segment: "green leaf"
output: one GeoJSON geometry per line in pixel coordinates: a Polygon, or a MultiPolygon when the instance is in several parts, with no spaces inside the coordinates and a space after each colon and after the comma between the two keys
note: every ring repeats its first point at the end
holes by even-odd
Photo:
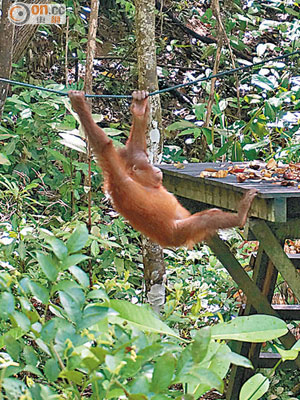
{"type": "Polygon", "coordinates": [[[87,298],[90,299],[99,299],[107,301],[109,301],[109,298],[107,294],[104,289],[96,289],[91,291],[87,294],[87,298]]]}
{"type": "Polygon", "coordinates": [[[1,319],[5,319],[5,321],[14,310],[15,304],[14,296],[9,292],[3,292],[0,297],[0,315],[1,319]]]}
{"type": "Polygon", "coordinates": [[[231,321],[224,323],[220,323],[211,327],[211,334],[213,339],[218,340],[227,340],[225,339],[233,340],[257,343],[268,341],[282,336],[287,333],[288,330],[285,322],[278,318],[267,315],[253,315],[249,316],[238,317],[231,321]]]}
{"type": "Polygon", "coordinates": [[[186,382],[189,383],[189,382],[195,385],[205,384],[210,389],[216,389],[222,393],[223,392],[224,384],[222,379],[215,373],[214,372],[204,368],[199,368],[195,371],[191,371],[189,375],[187,377],[186,382]]]}
{"type": "Polygon", "coordinates": [[[98,242],[95,240],[93,240],[91,246],[91,252],[93,257],[96,257],[100,252],[100,250],[98,242]]]}
{"type": "Polygon", "coordinates": [[[62,261],[61,266],[62,266],[62,270],[65,270],[71,267],[76,265],[81,262],[89,258],[88,256],[81,254],[72,254],[62,261]]]}
{"type": "Polygon", "coordinates": [[[82,286],[85,288],[88,288],[90,284],[90,282],[88,274],[86,273],[80,268],[76,266],[72,266],[68,269],[71,273],[77,280],[80,284],[82,286]]]}
{"type": "Polygon", "coordinates": [[[57,151],[47,147],[45,148],[47,152],[48,153],[56,160],[58,160],[64,162],[68,162],[68,157],[67,159],[64,155],[57,151]]]}
{"type": "MultiPolygon", "coordinates": [[[[289,14],[295,17],[299,20],[300,18],[300,14],[297,10],[290,7],[285,7],[285,11],[289,14]]],[[[297,2],[293,3],[299,7],[299,2],[295,1],[297,2]]]]}
{"type": "Polygon", "coordinates": [[[56,320],[53,318],[52,318],[43,325],[42,330],[40,335],[41,339],[47,343],[50,343],[54,338],[56,334],[57,330],[56,324],[56,320]]]}
{"type": "Polygon", "coordinates": [[[118,274],[120,275],[124,272],[124,268],[125,262],[123,258],[118,257],[114,257],[114,265],[116,269],[118,274]]]}
{"type": "Polygon", "coordinates": [[[269,90],[273,90],[275,89],[275,85],[274,84],[271,80],[264,76],[263,75],[255,74],[256,75],[252,75],[251,83],[263,89],[269,90]]]}
{"type": "Polygon", "coordinates": [[[46,378],[52,382],[56,381],[60,373],[60,369],[58,364],[56,360],[52,359],[48,359],[45,364],[44,371],[46,378]]]}
{"type": "MultiPolygon", "coordinates": [[[[212,130],[208,128],[202,128],[202,131],[206,138],[208,146],[209,144],[210,146],[213,142],[213,139],[212,130]]],[[[200,136],[199,134],[198,136],[194,136],[196,137],[200,136]]]]}
{"type": "Polygon", "coordinates": [[[50,244],[54,253],[58,259],[62,260],[66,257],[68,253],[68,249],[67,248],[62,241],[54,237],[49,236],[49,237],[46,238],[46,242],[50,244]]]}
{"type": "Polygon", "coordinates": [[[155,315],[152,311],[148,310],[144,307],[138,306],[124,300],[111,300],[109,303],[110,307],[117,311],[122,319],[124,319],[133,324],[143,331],[150,331],[173,336],[180,338],[176,333],[157,317],[155,315]]]}
{"type": "Polygon", "coordinates": [[[192,344],[192,357],[194,362],[196,363],[200,363],[205,357],[207,353],[209,344],[211,340],[211,332],[210,327],[205,327],[198,331],[197,332],[195,336],[194,341],[192,344]]]}
{"type": "Polygon", "coordinates": [[[38,368],[32,365],[26,365],[23,370],[27,372],[31,372],[29,373],[34,374],[42,378],[44,378],[44,377],[42,373],[38,368]]]}
{"type": "Polygon", "coordinates": [[[182,352],[181,352],[177,362],[176,377],[176,382],[181,382],[184,376],[189,373],[189,372],[193,366],[192,356],[191,351],[191,347],[190,345],[186,347],[185,347],[182,352]]]}
{"type": "Polygon", "coordinates": [[[61,132],[59,133],[62,138],[59,142],[60,143],[65,146],[79,152],[86,153],[86,144],[84,140],[80,137],[77,135],[72,134],[64,132],[61,132]]]}
{"type": "Polygon", "coordinates": [[[189,128],[197,128],[197,126],[191,122],[185,120],[181,120],[173,123],[166,128],[167,131],[180,130],[186,129],[189,128]]]}
{"type": "Polygon", "coordinates": [[[114,355],[107,354],[105,357],[105,361],[106,365],[110,372],[117,375],[122,367],[123,362],[120,354],[114,355]]]}
{"type": "Polygon", "coordinates": [[[295,350],[300,351],[300,339],[293,345],[292,350],[295,350]]]}
{"type": "Polygon", "coordinates": [[[117,136],[121,134],[122,134],[123,131],[113,128],[105,128],[103,129],[105,133],[109,136],[117,136]]]}
{"type": "Polygon", "coordinates": [[[151,390],[155,393],[159,393],[163,391],[169,387],[171,383],[175,368],[175,363],[176,361],[174,357],[171,353],[166,353],[158,358],[154,366],[154,370],[153,372],[151,386],[151,390]]]}
{"type": "Polygon", "coordinates": [[[0,153],[0,165],[10,165],[11,163],[6,155],[2,153],[0,153]]]}
{"type": "Polygon", "coordinates": [[[107,317],[109,310],[107,307],[103,307],[98,305],[89,305],[84,309],[82,319],[78,324],[78,329],[82,329],[87,328],[94,325],[98,322],[102,320],[107,317]]]}
{"type": "Polygon", "coordinates": [[[194,110],[196,118],[199,121],[204,120],[205,118],[206,111],[207,105],[206,103],[201,103],[203,104],[198,104],[194,106],[194,110]]]}
{"type": "Polygon", "coordinates": [[[23,355],[27,364],[28,364],[36,366],[38,362],[38,358],[36,353],[34,349],[33,348],[29,346],[25,346],[23,350],[23,355]]]}
{"type": "Polygon", "coordinates": [[[87,229],[85,225],[81,224],[74,231],[66,243],[68,250],[69,253],[74,253],[80,251],[85,245],[88,239],[89,234],[87,229]]]}
{"type": "Polygon", "coordinates": [[[34,296],[45,305],[48,303],[50,295],[48,290],[44,287],[36,282],[30,281],[29,284],[30,289],[33,295],[34,296]]]}
{"type": "Polygon", "coordinates": [[[128,398],[130,400],[148,400],[148,397],[146,395],[142,394],[130,394],[128,398]]]}
{"type": "MultiPolygon", "coordinates": [[[[113,399],[115,400],[116,399],[122,398],[122,396],[124,393],[124,391],[120,388],[114,388],[105,393],[106,394],[105,398],[108,400],[113,399]]],[[[128,398],[127,395],[126,397],[128,398]]]]}
{"type": "Polygon", "coordinates": [[[270,142],[268,138],[261,140],[261,141],[249,144],[246,144],[243,148],[244,151],[249,151],[258,149],[263,148],[264,148],[269,145],[270,142]]]}
{"type": "Polygon", "coordinates": [[[266,101],[265,104],[265,113],[268,118],[272,121],[274,121],[276,117],[276,112],[273,107],[269,102],[270,101],[266,101]]]}
{"type": "Polygon", "coordinates": [[[236,141],[235,141],[232,148],[232,161],[242,161],[242,156],[243,156],[241,143],[236,141]]]}
{"type": "Polygon", "coordinates": [[[216,359],[219,360],[224,360],[231,364],[232,364],[246,368],[250,368],[253,369],[253,366],[250,360],[245,357],[231,351],[226,353],[220,354],[218,352],[216,359]]]}
{"type": "Polygon", "coordinates": [[[37,258],[40,266],[42,270],[48,279],[52,282],[56,281],[56,280],[58,276],[58,271],[54,262],[53,261],[52,256],[43,254],[44,253],[37,252],[37,258]]]}
{"type": "Polygon", "coordinates": [[[10,336],[16,339],[18,339],[22,337],[24,333],[22,329],[19,327],[15,328],[13,328],[9,330],[3,335],[0,338],[0,347],[1,349],[4,345],[5,347],[6,339],[9,335],[10,336]]]}
{"type": "Polygon", "coordinates": [[[23,332],[25,332],[29,331],[31,325],[30,321],[26,315],[20,312],[16,311],[15,311],[11,314],[10,318],[16,323],[18,327],[22,329],[23,332]]]}
{"type": "Polygon", "coordinates": [[[38,384],[34,383],[29,389],[31,395],[33,400],[40,400],[59,399],[59,395],[57,394],[51,389],[49,387],[42,384],[38,384]]]}
{"type": "Polygon", "coordinates": [[[178,137],[189,135],[193,135],[195,139],[196,138],[200,136],[201,136],[202,130],[199,128],[195,126],[194,128],[189,128],[181,131],[177,136],[178,137]]]}
{"type": "Polygon", "coordinates": [[[284,350],[275,345],[275,347],[280,355],[283,361],[290,360],[295,360],[297,357],[299,353],[299,351],[293,348],[289,350],[284,350]]]}
{"type": "Polygon", "coordinates": [[[12,400],[20,399],[27,389],[26,385],[21,381],[17,379],[13,378],[5,378],[2,385],[5,391],[8,398],[12,400]]]}
{"type": "Polygon", "coordinates": [[[6,337],[6,344],[5,342],[7,353],[11,356],[14,361],[18,361],[19,360],[19,356],[22,350],[22,347],[18,340],[8,335],[6,337]]]}
{"type": "Polygon", "coordinates": [[[65,311],[72,322],[76,323],[76,324],[81,322],[82,315],[81,308],[78,303],[74,300],[75,299],[65,292],[59,292],[59,295],[61,303],[65,311]]]}
{"type": "Polygon", "coordinates": [[[241,389],[239,397],[239,400],[257,400],[261,398],[268,390],[270,385],[269,381],[266,377],[259,373],[253,376],[248,380],[245,382],[241,389]]]}
{"type": "Polygon", "coordinates": [[[220,147],[215,155],[215,159],[216,159],[227,153],[229,146],[232,144],[231,141],[227,141],[222,147],[220,147]]]}
{"type": "Polygon", "coordinates": [[[77,385],[81,385],[84,377],[84,374],[78,371],[71,371],[65,370],[60,373],[60,377],[65,378],[66,378],[71,381],[77,384],[77,385]]]}
{"type": "Polygon", "coordinates": [[[266,125],[267,124],[256,121],[257,122],[252,122],[249,127],[251,131],[262,139],[266,140],[270,140],[269,139],[265,137],[269,134],[269,130],[268,130],[266,125]]]}

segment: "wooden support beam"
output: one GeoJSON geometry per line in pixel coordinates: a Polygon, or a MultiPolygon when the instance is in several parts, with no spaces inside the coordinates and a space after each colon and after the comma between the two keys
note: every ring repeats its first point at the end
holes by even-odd
{"type": "MultiPolygon", "coordinates": [[[[222,264],[228,271],[239,287],[243,290],[247,297],[248,302],[252,304],[258,313],[272,315],[280,318],[278,313],[273,309],[266,296],[265,297],[259,289],[244,270],[240,264],[236,259],[225,242],[223,242],[217,234],[208,243],[208,244],[222,264]]],[[[279,339],[287,349],[290,349],[294,344],[297,341],[290,331],[279,339]]],[[[300,356],[294,361],[298,367],[300,367],[300,356]]]]}
{"type": "Polygon", "coordinates": [[[282,276],[287,282],[296,297],[300,300],[300,275],[297,271],[292,262],[289,258],[285,253],[282,246],[280,244],[270,228],[265,221],[256,219],[251,221],[250,222],[250,228],[255,236],[262,246],[264,250],[268,256],[282,276]]]}

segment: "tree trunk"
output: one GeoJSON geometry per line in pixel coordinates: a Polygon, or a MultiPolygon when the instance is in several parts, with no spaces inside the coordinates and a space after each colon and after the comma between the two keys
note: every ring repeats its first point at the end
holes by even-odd
{"type": "MultiPolygon", "coordinates": [[[[92,87],[93,79],[93,66],[95,54],[96,44],[96,37],[98,24],[99,0],[91,0],[91,9],[89,21],[89,27],[87,47],[86,65],[86,69],[84,86],[85,92],[91,94],[93,89],[92,87]]],[[[92,184],[91,179],[92,171],[91,173],[92,154],[91,147],[88,142],[88,154],[87,152],[88,170],[87,185],[89,189],[88,196],[88,229],[91,233],[92,221],[91,205],[92,201],[92,184]]],[[[91,258],[89,261],[89,270],[90,282],[92,285],[92,269],[91,258]]],[[[90,108],[91,106],[91,100],[90,102],[90,108]]]]}
{"type": "MultiPolygon", "coordinates": [[[[2,0],[2,16],[0,22],[0,77],[9,79],[10,78],[12,62],[12,54],[14,31],[14,25],[9,22],[8,15],[8,10],[11,4],[11,0],[2,0]]],[[[2,115],[5,102],[7,96],[8,84],[2,83],[0,81],[0,120],[2,115]]]]}
{"type": "MultiPolygon", "coordinates": [[[[12,62],[17,63],[29,45],[33,37],[39,26],[40,25],[34,25],[29,24],[21,26],[15,26],[15,35],[13,43],[13,49],[12,62]]],[[[50,0],[24,0],[21,2],[31,4],[47,4],[50,0]]],[[[10,1],[10,5],[13,3],[10,1]]]]}
{"type": "MultiPolygon", "coordinates": [[[[135,0],[136,12],[136,31],[137,51],[138,73],[138,87],[151,92],[158,89],[157,70],[155,36],[155,0],[135,0]]],[[[165,284],[166,280],[165,267],[162,248],[145,238],[143,242],[144,275],[145,281],[147,300],[155,311],[159,312],[165,301],[165,284]]],[[[163,137],[158,133],[162,131],[161,114],[161,108],[159,95],[150,97],[150,106],[151,106],[148,141],[149,157],[152,162],[158,162],[161,151],[163,137]]]]}

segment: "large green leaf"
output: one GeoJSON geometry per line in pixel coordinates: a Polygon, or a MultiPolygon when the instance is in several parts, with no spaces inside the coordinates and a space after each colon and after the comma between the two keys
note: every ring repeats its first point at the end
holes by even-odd
{"type": "Polygon", "coordinates": [[[85,245],[88,239],[88,231],[85,225],[81,224],[74,231],[66,243],[69,253],[74,253],[80,251],[85,245]]]}
{"type": "Polygon", "coordinates": [[[3,335],[0,338],[0,347],[1,349],[4,345],[5,347],[7,337],[10,336],[16,339],[17,339],[23,336],[23,330],[19,327],[15,328],[13,328],[9,330],[3,335]]]}
{"type": "Polygon", "coordinates": [[[17,324],[19,328],[21,328],[23,332],[25,332],[29,331],[31,325],[30,321],[26,315],[21,312],[17,311],[14,311],[11,315],[11,317],[10,318],[17,324]]]}
{"type": "Polygon", "coordinates": [[[282,336],[287,333],[288,330],[285,322],[278,318],[266,315],[252,315],[250,316],[238,317],[231,321],[224,323],[220,323],[211,327],[212,338],[217,340],[221,339],[225,339],[257,343],[275,339],[282,336]]]}
{"type": "Polygon", "coordinates": [[[175,360],[174,356],[170,353],[165,353],[157,359],[154,368],[151,385],[151,390],[155,393],[159,393],[163,391],[169,387],[171,383],[175,368],[175,360]]]}
{"type": "Polygon", "coordinates": [[[216,361],[221,363],[222,360],[226,361],[230,364],[235,364],[233,365],[241,366],[245,368],[253,368],[251,361],[245,357],[236,353],[229,351],[230,352],[220,354],[218,353],[216,357],[216,361]]]}
{"type": "Polygon", "coordinates": [[[34,296],[45,305],[48,303],[50,295],[48,290],[43,286],[35,282],[31,281],[30,280],[29,285],[30,289],[33,295],[34,296]]]}
{"type": "Polygon", "coordinates": [[[7,319],[10,314],[14,311],[15,303],[14,296],[9,292],[3,292],[0,297],[0,318],[3,319],[7,319]]]}
{"type": "Polygon", "coordinates": [[[78,267],[73,265],[73,266],[70,267],[69,270],[71,273],[77,280],[80,284],[82,286],[85,288],[88,288],[90,284],[90,282],[88,274],[78,267]]]}
{"type": "Polygon", "coordinates": [[[88,305],[84,310],[83,312],[82,319],[78,324],[78,329],[84,329],[96,324],[98,322],[107,317],[109,310],[107,307],[103,307],[98,305],[88,305]]]}
{"type": "Polygon", "coordinates": [[[74,298],[67,293],[65,292],[59,292],[59,295],[61,303],[65,311],[72,322],[76,323],[76,324],[81,322],[82,317],[82,313],[78,303],[74,300],[74,298]]]}
{"type": "Polygon", "coordinates": [[[86,153],[86,144],[83,139],[81,139],[78,135],[70,133],[65,132],[61,132],[59,133],[62,138],[62,139],[58,141],[63,145],[70,148],[75,150],[79,152],[86,153]]]}
{"type": "Polygon", "coordinates": [[[294,360],[298,357],[299,351],[293,348],[289,350],[285,350],[280,348],[281,347],[276,346],[275,347],[280,355],[283,361],[290,360],[294,360]]]}
{"type": "Polygon", "coordinates": [[[241,390],[239,397],[239,400],[257,400],[261,398],[268,391],[269,387],[269,381],[266,377],[259,373],[253,376],[248,380],[245,383],[242,387],[241,390]]]}
{"type": "Polygon", "coordinates": [[[58,363],[55,359],[48,359],[45,364],[44,371],[45,374],[48,380],[49,380],[52,382],[56,381],[59,375],[61,370],[60,369],[58,363]]]}
{"type": "Polygon", "coordinates": [[[275,88],[275,86],[273,82],[268,78],[262,75],[256,74],[254,75],[252,75],[251,83],[263,89],[270,90],[274,90],[275,88]]]}
{"type": "Polygon", "coordinates": [[[74,266],[83,261],[89,258],[88,256],[79,253],[77,254],[72,254],[62,261],[61,266],[62,270],[65,270],[69,268],[70,267],[74,266]]]}
{"type": "Polygon", "coordinates": [[[19,399],[24,395],[27,388],[25,384],[21,381],[17,379],[13,378],[5,378],[2,385],[6,393],[8,399],[14,400],[19,399]]]}
{"type": "Polygon", "coordinates": [[[194,341],[192,345],[192,356],[193,360],[195,363],[199,363],[205,358],[211,338],[211,334],[210,327],[205,327],[198,331],[195,336],[194,341]]]}
{"type": "MultiPolygon", "coordinates": [[[[189,375],[186,376],[185,381],[186,383],[190,383],[193,385],[207,385],[207,389],[205,390],[213,389],[217,389],[218,391],[223,392],[224,384],[222,379],[214,372],[208,369],[202,368],[200,368],[196,370],[198,371],[191,371],[189,375]]],[[[196,391],[195,396],[197,393],[197,399],[201,394],[200,393],[196,391]]]]}
{"type": "Polygon", "coordinates": [[[148,310],[144,307],[141,307],[130,303],[124,300],[111,300],[109,303],[110,307],[117,311],[122,319],[124,319],[133,324],[143,331],[150,331],[173,336],[180,338],[176,333],[157,317],[156,317],[152,311],[148,310]]]}
{"type": "Polygon", "coordinates": [[[58,275],[58,271],[54,262],[53,261],[52,257],[50,255],[46,255],[42,253],[38,252],[37,254],[37,258],[40,266],[42,270],[46,276],[51,282],[56,281],[58,275]]]}
{"type": "Polygon", "coordinates": [[[54,253],[58,259],[62,260],[67,256],[68,252],[68,250],[64,243],[61,240],[50,236],[46,238],[46,242],[50,244],[54,253]]]}

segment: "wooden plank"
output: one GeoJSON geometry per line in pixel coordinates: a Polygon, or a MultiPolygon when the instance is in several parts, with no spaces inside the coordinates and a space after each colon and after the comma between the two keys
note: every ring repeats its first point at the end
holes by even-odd
{"type": "Polygon", "coordinates": [[[300,219],[298,218],[295,218],[291,219],[285,223],[268,223],[269,226],[272,231],[279,240],[284,240],[288,238],[292,239],[299,238],[300,238],[300,219]]]}
{"type": "MultiPolygon", "coordinates": [[[[233,211],[237,211],[237,206],[245,191],[245,188],[242,188],[238,191],[231,188],[225,185],[221,185],[215,186],[203,179],[192,177],[187,175],[185,176],[173,174],[169,175],[165,173],[163,183],[166,188],[175,195],[200,202],[206,205],[206,208],[217,207],[233,211]]],[[[258,194],[253,203],[249,215],[251,216],[264,219],[275,222],[276,221],[276,217],[273,199],[268,199],[260,198],[258,194]]]]}
{"type": "Polygon", "coordinates": [[[282,319],[286,321],[288,320],[291,321],[295,321],[300,320],[300,305],[276,305],[274,304],[273,303],[272,308],[277,311],[281,318],[282,319]]]}
{"type": "MultiPolygon", "coordinates": [[[[281,319],[285,321],[299,321],[300,319],[300,305],[296,305],[278,304],[271,304],[272,308],[279,314],[281,319]]],[[[241,308],[246,309],[247,304],[243,304],[241,308]]],[[[245,312],[241,315],[249,315],[249,314],[245,312]]]]}
{"type": "Polygon", "coordinates": [[[257,239],[260,242],[268,256],[274,264],[276,268],[281,274],[286,281],[296,297],[300,300],[300,275],[297,271],[292,262],[285,253],[282,247],[265,221],[259,220],[250,220],[250,228],[257,239]]]}
{"type": "MultiPolygon", "coordinates": [[[[274,367],[278,362],[281,358],[280,354],[276,353],[267,353],[261,352],[263,353],[260,353],[258,364],[258,368],[266,368],[270,369],[274,367]]],[[[280,364],[279,368],[282,369],[294,369],[295,367],[293,363],[293,362],[287,360],[282,364],[280,364]]]]}
{"type": "Polygon", "coordinates": [[[275,221],[278,222],[286,222],[287,220],[287,202],[285,197],[280,197],[282,198],[275,198],[274,201],[274,207],[275,221]]]}
{"type": "Polygon", "coordinates": [[[201,172],[208,168],[212,168],[216,170],[227,170],[229,166],[236,164],[243,165],[243,163],[188,163],[190,164],[185,164],[183,168],[177,168],[172,165],[168,165],[160,164],[159,166],[165,175],[169,175],[182,177],[184,180],[187,177],[192,177],[197,179],[206,181],[209,184],[213,186],[224,186],[236,191],[242,191],[253,187],[257,188],[262,198],[273,198],[281,197],[292,198],[290,197],[299,198],[300,196],[300,191],[297,186],[284,186],[276,184],[272,181],[247,180],[242,183],[238,183],[235,175],[228,174],[226,178],[200,178],[201,172]]]}

